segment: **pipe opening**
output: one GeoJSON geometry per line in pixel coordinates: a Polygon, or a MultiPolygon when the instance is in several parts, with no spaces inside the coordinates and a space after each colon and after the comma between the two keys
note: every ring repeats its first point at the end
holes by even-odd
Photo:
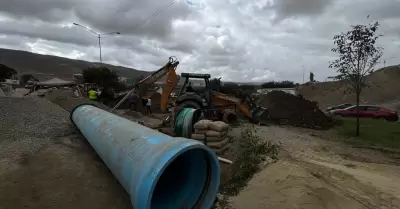
{"type": "Polygon", "coordinates": [[[211,167],[209,162],[210,155],[205,150],[199,149],[193,149],[185,152],[173,160],[164,171],[157,182],[153,192],[150,209],[173,209],[185,207],[186,208],[192,208],[197,204],[201,205],[201,200],[204,194],[208,189],[210,182],[209,180],[211,167]]]}

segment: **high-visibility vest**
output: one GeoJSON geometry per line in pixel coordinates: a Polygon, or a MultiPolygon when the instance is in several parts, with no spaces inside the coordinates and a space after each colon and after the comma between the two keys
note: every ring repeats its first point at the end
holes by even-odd
{"type": "Polygon", "coordinates": [[[97,92],[94,90],[89,90],[88,95],[89,95],[89,99],[94,100],[98,99],[97,98],[97,92]]]}

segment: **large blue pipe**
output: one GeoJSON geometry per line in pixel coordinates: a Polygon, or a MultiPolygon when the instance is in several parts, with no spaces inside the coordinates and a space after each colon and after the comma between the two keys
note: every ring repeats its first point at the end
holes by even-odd
{"type": "Polygon", "coordinates": [[[218,159],[213,151],[199,142],[184,138],[174,138],[108,112],[91,105],[80,105],[71,112],[71,119],[78,128],[131,197],[133,208],[138,209],[189,209],[193,208],[208,209],[212,207],[218,191],[220,180],[220,171],[218,159]]]}

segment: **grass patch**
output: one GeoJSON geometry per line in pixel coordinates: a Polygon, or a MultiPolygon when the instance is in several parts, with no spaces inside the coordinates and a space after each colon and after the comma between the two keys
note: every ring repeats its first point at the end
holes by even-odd
{"type": "Polygon", "coordinates": [[[274,144],[269,141],[264,139],[258,135],[254,129],[245,129],[241,131],[241,136],[235,140],[239,140],[239,146],[238,157],[235,161],[231,168],[231,177],[221,185],[221,193],[228,195],[237,195],[241,188],[243,188],[256,172],[260,170],[260,164],[266,160],[267,156],[271,159],[277,159],[278,149],[278,145],[274,144]]]}
{"type": "Polygon", "coordinates": [[[388,147],[393,148],[400,148],[400,123],[396,122],[391,122],[383,120],[369,119],[360,119],[360,136],[355,138],[356,126],[356,118],[341,118],[342,122],[344,122],[340,126],[336,126],[336,129],[340,135],[353,139],[360,141],[358,142],[366,143],[372,145],[376,145],[388,147]]]}

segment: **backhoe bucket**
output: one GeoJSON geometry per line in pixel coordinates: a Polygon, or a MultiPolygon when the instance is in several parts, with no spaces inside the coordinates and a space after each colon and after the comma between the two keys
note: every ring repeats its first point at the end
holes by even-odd
{"type": "Polygon", "coordinates": [[[252,115],[252,122],[257,124],[264,125],[268,124],[269,119],[269,115],[268,110],[269,109],[257,106],[256,108],[255,108],[251,111],[252,115]]]}

